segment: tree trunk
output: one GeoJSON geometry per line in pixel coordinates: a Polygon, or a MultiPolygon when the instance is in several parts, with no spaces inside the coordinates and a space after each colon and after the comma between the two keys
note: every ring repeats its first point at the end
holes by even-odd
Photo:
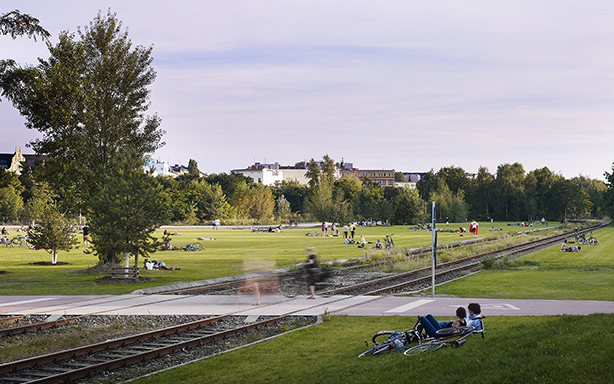
{"type": "Polygon", "coordinates": [[[57,250],[53,249],[52,252],[52,264],[54,264],[54,266],[57,262],[57,250]]]}

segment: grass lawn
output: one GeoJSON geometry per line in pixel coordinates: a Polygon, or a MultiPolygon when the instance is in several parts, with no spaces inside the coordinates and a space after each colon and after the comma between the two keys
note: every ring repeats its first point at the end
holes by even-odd
{"type": "MultiPolygon", "coordinates": [[[[126,284],[115,284],[97,283],[96,279],[109,275],[105,273],[82,272],[98,263],[97,257],[92,254],[85,254],[82,249],[59,253],[58,261],[70,263],[68,265],[38,266],[32,263],[51,260],[50,254],[42,250],[30,250],[24,247],[17,249],[0,247],[0,271],[7,272],[0,275],[0,295],[83,294],[124,294],[139,289],[241,274],[254,265],[264,265],[270,268],[290,267],[306,259],[305,248],[315,246],[321,261],[337,260],[365,255],[365,250],[352,245],[344,245],[342,237],[308,237],[306,233],[321,232],[318,225],[311,228],[285,229],[280,233],[252,232],[248,230],[226,229],[221,230],[181,228],[176,231],[180,234],[172,237],[172,245],[182,247],[200,237],[213,237],[215,241],[199,241],[205,248],[199,252],[171,251],[157,252],[151,257],[163,261],[168,265],[181,267],[181,271],[142,271],[141,276],[153,278],[150,282],[126,284]]],[[[383,240],[385,235],[394,233],[394,240],[397,248],[413,248],[431,244],[431,232],[422,230],[416,231],[407,226],[390,227],[366,227],[357,229],[356,236],[363,234],[368,241],[374,242],[379,238],[383,240]]],[[[481,231],[479,237],[499,236],[503,233],[515,233],[525,228],[508,226],[504,223],[494,223],[495,227],[503,228],[504,232],[481,231]]],[[[439,233],[439,244],[471,239],[471,234],[439,233]]],[[[468,227],[468,223],[451,224],[449,228],[468,227]]]]}
{"type": "Polygon", "coordinates": [[[614,226],[609,226],[594,233],[602,244],[582,246],[581,252],[560,252],[560,244],[539,252],[528,255],[505,264],[497,269],[482,272],[468,279],[462,279],[436,288],[436,294],[492,298],[582,300],[614,300],[614,226]]]}
{"type": "Polygon", "coordinates": [[[372,334],[381,329],[406,329],[413,326],[413,318],[395,316],[374,318],[334,316],[324,323],[258,344],[191,364],[135,382],[139,384],[208,383],[462,383],[610,383],[614,373],[611,361],[614,342],[614,335],[610,330],[614,315],[598,315],[584,316],[490,317],[485,320],[486,337],[472,336],[462,348],[447,348],[419,356],[409,357],[397,352],[380,356],[357,358],[358,354],[365,350],[363,339],[369,339],[372,334]]]}
{"type": "MultiPolygon", "coordinates": [[[[461,349],[445,349],[415,357],[407,357],[399,353],[358,359],[357,355],[365,350],[363,341],[382,329],[408,329],[413,327],[414,317],[359,317],[333,316],[321,324],[268,341],[136,381],[138,384],[186,382],[229,383],[347,383],[400,382],[429,383],[610,383],[614,374],[611,360],[614,355],[614,335],[610,330],[614,314],[595,314],[586,316],[486,317],[486,338],[471,337],[461,349]]],[[[608,227],[595,233],[603,245],[587,246],[579,253],[561,253],[558,246],[519,259],[504,270],[487,271],[437,288],[437,293],[466,296],[469,291],[473,297],[612,300],[614,227],[608,227]]]]}

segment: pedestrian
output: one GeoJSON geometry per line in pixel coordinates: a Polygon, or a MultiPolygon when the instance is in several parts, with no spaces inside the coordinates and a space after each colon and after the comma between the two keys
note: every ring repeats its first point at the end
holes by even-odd
{"type": "Polygon", "coordinates": [[[347,239],[349,231],[349,227],[347,223],[345,225],[344,223],[343,230],[342,228],[344,234],[344,238],[347,239]]]}
{"type": "Polygon", "coordinates": [[[89,228],[86,224],[83,228],[83,240],[84,248],[88,248],[89,246],[89,228]]]}
{"type": "Polygon", "coordinates": [[[305,261],[304,267],[307,273],[307,280],[309,288],[310,293],[310,297],[307,299],[315,299],[315,286],[318,280],[321,271],[316,255],[315,251],[312,247],[307,249],[308,257],[307,263],[305,261]]]}
{"type": "Polygon", "coordinates": [[[352,223],[350,227],[351,234],[351,238],[353,239],[355,235],[356,225],[355,223],[352,223]]]}

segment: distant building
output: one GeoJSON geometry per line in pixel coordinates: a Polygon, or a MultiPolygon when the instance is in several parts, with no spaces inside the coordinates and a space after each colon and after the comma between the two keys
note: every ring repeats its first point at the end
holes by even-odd
{"type": "Polygon", "coordinates": [[[23,162],[31,166],[35,165],[38,162],[44,162],[46,156],[40,156],[28,154],[23,155],[21,147],[16,147],[15,153],[11,154],[0,154],[0,167],[8,171],[13,172],[20,175],[23,168],[23,162]]]}
{"type": "Polygon", "coordinates": [[[243,169],[236,169],[231,171],[243,174],[245,176],[252,178],[255,183],[266,185],[272,185],[277,181],[292,181],[296,180],[299,184],[304,185],[308,184],[309,180],[306,176],[307,171],[307,167],[287,166],[281,166],[278,162],[271,164],[263,164],[256,162],[255,164],[243,169]]]}
{"type": "MultiPolygon", "coordinates": [[[[169,176],[174,178],[181,175],[189,173],[188,167],[183,165],[176,164],[173,166],[163,162],[148,160],[143,169],[148,170],[153,169],[153,176],[169,176]]],[[[200,177],[205,177],[208,175],[199,171],[200,177]]]]}
{"type": "Polygon", "coordinates": [[[364,170],[358,169],[353,167],[353,163],[343,163],[339,171],[340,177],[341,179],[352,176],[356,177],[362,181],[367,177],[379,184],[386,187],[390,187],[395,186],[395,169],[385,170],[369,170],[371,169],[364,170]]]}

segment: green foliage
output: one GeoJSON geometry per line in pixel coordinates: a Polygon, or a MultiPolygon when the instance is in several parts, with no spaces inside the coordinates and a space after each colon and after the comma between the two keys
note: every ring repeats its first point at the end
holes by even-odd
{"type": "Polygon", "coordinates": [[[47,209],[54,204],[53,194],[48,185],[44,182],[35,184],[32,189],[32,196],[25,205],[24,214],[24,218],[30,222],[34,222],[38,220],[45,211],[47,209]]]}
{"type": "Polygon", "coordinates": [[[612,173],[604,172],[604,177],[605,175],[607,181],[606,186],[607,184],[607,190],[603,194],[603,199],[604,203],[605,211],[610,218],[614,219],[614,162],[612,168],[612,173]]]}
{"type": "Polygon", "coordinates": [[[90,200],[92,211],[90,218],[90,228],[93,240],[93,247],[101,262],[115,262],[118,255],[125,253],[146,255],[156,250],[160,243],[153,234],[156,226],[163,224],[167,219],[167,202],[161,188],[156,179],[142,172],[144,163],[135,152],[127,152],[118,156],[118,163],[103,174],[103,186],[90,200]]]}
{"type": "Polygon", "coordinates": [[[276,210],[276,216],[278,217],[282,220],[287,220],[291,213],[291,208],[290,204],[283,194],[277,199],[276,210]]]}
{"type": "Polygon", "coordinates": [[[28,14],[21,14],[19,10],[16,10],[0,15],[0,35],[10,35],[14,40],[17,36],[21,36],[25,35],[36,40],[37,36],[44,40],[48,39],[51,35],[46,30],[39,25],[39,20],[28,14]]]}
{"type": "Polygon", "coordinates": [[[273,187],[273,192],[274,196],[278,199],[283,195],[285,199],[289,202],[292,213],[299,213],[303,209],[305,202],[307,196],[309,191],[307,186],[300,184],[297,180],[287,181],[289,180],[284,180],[280,182],[277,181],[273,187]]]}
{"type": "Polygon", "coordinates": [[[46,249],[52,256],[52,264],[57,264],[57,252],[60,250],[65,251],[69,251],[73,245],[75,245],[77,241],[73,233],[74,229],[70,221],[66,219],[64,215],[59,212],[53,207],[49,207],[40,215],[39,220],[28,234],[30,242],[34,248],[46,249]]]}
{"type": "Polygon", "coordinates": [[[189,183],[188,191],[189,201],[193,203],[197,209],[196,216],[200,221],[208,221],[223,217],[225,208],[226,198],[223,193],[222,188],[217,184],[212,185],[203,179],[194,179],[189,183]]]}
{"type": "Polygon", "coordinates": [[[312,188],[306,203],[308,212],[317,220],[323,222],[331,219],[333,215],[333,205],[332,185],[327,182],[320,182],[312,188]]]}
{"type": "Polygon", "coordinates": [[[150,85],[155,78],[155,72],[151,67],[151,48],[134,47],[114,14],[110,13],[104,16],[99,14],[89,26],[79,31],[79,40],[70,32],[61,32],[57,45],[48,44],[50,56],[47,60],[40,59],[37,67],[27,69],[29,76],[23,78],[19,93],[11,95],[11,101],[27,120],[26,127],[40,131],[42,137],[30,143],[37,154],[47,154],[41,179],[49,183],[54,190],[60,192],[62,206],[75,210],[87,208],[87,196],[96,194],[97,189],[102,187],[100,176],[111,165],[120,151],[129,148],[143,157],[153,152],[163,145],[160,140],[164,132],[159,129],[160,119],[156,116],[151,117],[144,115],[149,106],[150,85]]]}
{"type": "Polygon", "coordinates": [[[394,224],[414,224],[419,222],[423,219],[424,213],[424,201],[421,199],[417,190],[407,187],[403,187],[396,198],[394,206],[394,224]]]}

